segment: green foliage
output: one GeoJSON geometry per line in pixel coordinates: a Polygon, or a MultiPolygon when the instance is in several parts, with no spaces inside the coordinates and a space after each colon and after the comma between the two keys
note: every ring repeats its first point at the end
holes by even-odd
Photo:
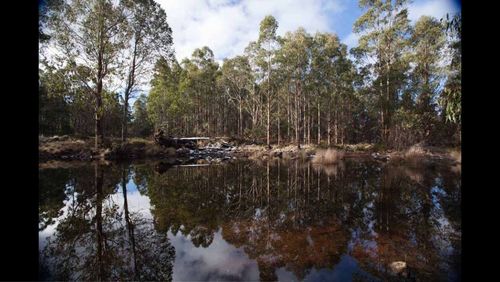
{"type": "Polygon", "coordinates": [[[403,147],[422,141],[435,143],[459,132],[461,118],[461,15],[440,21],[424,15],[413,26],[408,19],[408,1],[360,0],[359,4],[365,13],[354,23],[353,30],[360,35],[359,46],[349,50],[334,33],[309,34],[303,27],[277,36],[278,21],[270,14],[260,22],[258,39],[249,43],[242,55],[224,59],[222,66],[217,63],[212,50],[206,46],[196,49],[190,57],[178,63],[172,55],[172,35],[162,8],[153,0],[95,1],[55,1],[42,10],[40,27],[45,37],[41,39],[40,117],[40,132],[44,134],[94,134],[98,121],[106,134],[117,136],[121,131],[116,125],[121,123],[125,133],[130,122],[132,135],[147,136],[160,127],[168,134],[181,136],[196,135],[217,136],[234,134],[255,140],[263,140],[265,136],[269,144],[279,142],[312,143],[332,145],[361,142],[380,143],[390,147],[403,147]],[[138,98],[130,115],[128,102],[153,69],[150,92],[138,98]],[[113,82],[125,83],[121,101],[115,92],[113,82]],[[57,56],[45,56],[51,43],[57,46],[57,56]]]}
{"type": "Polygon", "coordinates": [[[132,132],[134,136],[139,136],[143,137],[152,135],[153,131],[153,126],[149,118],[147,111],[147,96],[143,94],[137,98],[134,104],[133,118],[132,125],[132,132]]]}

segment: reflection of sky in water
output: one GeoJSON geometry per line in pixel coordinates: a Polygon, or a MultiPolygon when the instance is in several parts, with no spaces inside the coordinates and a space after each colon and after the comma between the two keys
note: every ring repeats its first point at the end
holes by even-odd
{"type": "MultiPolygon", "coordinates": [[[[212,243],[206,248],[194,246],[190,236],[183,236],[180,231],[176,236],[168,231],[168,237],[176,253],[175,260],[173,264],[173,281],[183,281],[230,280],[259,281],[259,268],[256,260],[250,258],[242,248],[237,248],[227,242],[222,236],[222,232],[220,228],[214,235],[212,243]]],[[[351,281],[358,277],[365,281],[372,281],[376,279],[363,271],[353,257],[349,256],[352,252],[355,245],[362,246],[367,254],[375,258],[377,253],[376,210],[374,201],[359,200],[366,196],[361,191],[356,191],[357,202],[362,202],[364,206],[358,206],[360,213],[357,219],[362,227],[356,226],[350,230],[350,235],[347,254],[342,255],[340,261],[329,268],[318,269],[310,268],[303,281],[351,281]]],[[[454,229],[443,210],[441,199],[448,195],[443,188],[440,179],[436,179],[435,184],[431,189],[431,219],[439,223],[432,225],[440,231],[430,234],[433,242],[444,257],[451,255],[454,250],[449,237],[455,235],[460,237],[460,232],[454,229]]],[[[131,175],[126,186],[129,212],[147,220],[152,224],[151,203],[149,197],[141,195],[131,175]]],[[[39,240],[40,250],[46,246],[46,238],[53,235],[61,219],[67,216],[76,196],[72,187],[68,185],[65,192],[67,198],[61,211],[61,216],[55,219],[53,224],[39,232],[39,240]]],[[[103,204],[107,205],[116,204],[120,212],[124,212],[124,197],[122,188],[120,184],[115,188],[115,193],[106,197],[103,204]]],[[[279,281],[298,281],[297,277],[285,267],[277,268],[275,273],[279,281]]],[[[257,207],[254,211],[252,218],[257,223],[267,217],[268,209],[257,207]]],[[[407,214],[421,209],[421,205],[418,201],[414,201],[412,206],[404,207],[407,214]]],[[[280,211],[277,222],[284,222],[286,214],[280,211]]],[[[409,239],[412,243],[416,243],[415,233],[409,233],[409,239]]],[[[249,238],[260,237],[252,235],[257,231],[251,228],[247,231],[250,233],[249,238]]],[[[305,238],[308,244],[313,245],[313,241],[309,235],[305,238]]],[[[377,191],[367,196],[373,199],[377,198],[377,191]]],[[[458,278],[450,274],[449,279],[453,280],[458,278]]],[[[287,207],[293,207],[295,203],[289,202],[287,207]]],[[[343,203],[346,210],[350,208],[347,203],[343,203]]],[[[229,198],[225,197],[228,203],[229,198]]]]}
{"type": "MultiPolygon", "coordinates": [[[[305,276],[303,281],[353,281],[353,277],[362,277],[364,281],[378,281],[377,279],[365,272],[360,269],[356,260],[350,256],[344,254],[341,258],[340,262],[331,269],[327,268],[320,269],[312,268],[310,272],[305,276]]],[[[295,275],[291,272],[286,270],[285,268],[280,268],[275,271],[279,281],[299,281],[295,275]]]]}
{"type": "MultiPolygon", "coordinates": [[[[259,269],[257,263],[254,259],[250,259],[242,248],[236,248],[223,239],[221,229],[214,234],[213,242],[206,248],[194,246],[189,235],[185,236],[180,233],[173,235],[169,230],[168,237],[176,251],[176,255],[173,270],[173,281],[212,281],[216,280],[233,281],[259,281],[259,269]]],[[[344,255],[339,263],[332,269],[312,269],[309,274],[305,277],[304,281],[351,281],[353,274],[360,271],[355,260],[351,256],[344,255]]],[[[130,213],[140,213],[142,218],[152,219],[150,199],[145,195],[141,195],[131,177],[126,186],[128,206],[130,213]]],[[[43,249],[46,245],[46,239],[53,235],[60,220],[68,215],[68,211],[78,194],[72,192],[72,187],[67,187],[66,194],[68,199],[64,201],[65,206],[61,209],[62,215],[55,219],[55,223],[39,232],[39,248],[43,249]]],[[[116,204],[122,212],[124,200],[122,187],[118,185],[116,192],[105,199],[103,204],[116,204]]],[[[279,281],[299,281],[295,275],[284,268],[280,268],[275,271],[279,281]]],[[[262,216],[263,209],[257,208],[255,214],[256,220],[262,216]]]]}
{"type": "Polygon", "coordinates": [[[221,230],[215,233],[213,242],[207,248],[199,247],[195,247],[188,237],[184,236],[179,233],[175,237],[169,230],[168,236],[176,250],[176,256],[173,269],[173,281],[196,281],[233,280],[254,281],[259,280],[259,273],[258,266],[255,260],[251,260],[241,248],[236,248],[225,241],[222,237],[221,230]]]}
{"type": "MultiPolygon", "coordinates": [[[[150,202],[149,197],[140,194],[136,185],[131,178],[127,184],[126,183],[128,208],[131,213],[140,213],[142,218],[149,219],[153,219],[150,210],[150,202]]],[[[47,245],[47,238],[53,235],[60,220],[68,216],[68,210],[74,202],[73,199],[76,199],[78,193],[73,193],[72,187],[68,186],[65,191],[68,200],[64,200],[64,206],[61,210],[62,212],[60,217],[54,219],[54,223],[48,226],[43,230],[39,232],[39,249],[41,250],[47,245]]],[[[119,208],[122,212],[124,203],[123,191],[120,184],[115,193],[111,195],[104,200],[104,204],[111,203],[117,204],[119,208]]]]}
{"type": "MultiPolygon", "coordinates": [[[[452,236],[457,236],[458,231],[454,229],[444,212],[440,203],[440,199],[444,196],[446,196],[446,192],[441,185],[442,181],[439,178],[435,180],[437,185],[431,188],[431,196],[433,207],[431,212],[432,214],[432,218],[437,221],[436,227],[440,231],[433,234],[432,239],[435,245],[438,246],[441,256],[445,257],[450,255],[453,253],[454,249],[451,243],[450,238],[452,236]]],[[[448,277],[451,281],[455,281],[457,278],[455,273],[449,273],[448,277]]],[[[441,267],[446,268],[446,262],[443,262],[441,267]]]]}

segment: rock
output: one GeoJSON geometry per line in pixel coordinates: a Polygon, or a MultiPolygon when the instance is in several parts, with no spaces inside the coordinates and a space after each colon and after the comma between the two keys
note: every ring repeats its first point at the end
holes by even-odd
{"type": "Polygon", "coordinates": [[[389,266],[390,269],[393,273],[398,274],[406,270],[407,266],[406,262],[402,261],[393,261],[389,266]]]}
{"type": "Polygon", "coordinates": [[[198,159],[196,162],[196,164],[208,164],[209,162],[207,160],[203,159],[198,159]]]}
{"type": "Polygon", "coordinates": [[[190,153],[191,150],[190,150],[186,148],[180,148],[176,150],[176,153],[179,154],[186,154],[190,153]]]}

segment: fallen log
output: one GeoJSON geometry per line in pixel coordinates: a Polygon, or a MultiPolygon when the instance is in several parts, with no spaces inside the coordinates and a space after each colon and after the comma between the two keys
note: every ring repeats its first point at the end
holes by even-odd
{"type": "Polygon", "coordinates": [[[195,149],[197,148],[196,144],[195,139],[191,138],[181,138],[165,137],[164,134],[163,130],[159,129],[154,135],[154,140],[156,144],[165,147],[181,148],[183,147],[191,149],[195,149]]]}

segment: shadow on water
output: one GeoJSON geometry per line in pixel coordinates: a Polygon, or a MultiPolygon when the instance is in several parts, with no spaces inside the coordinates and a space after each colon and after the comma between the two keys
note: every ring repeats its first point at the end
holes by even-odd
{"type": "Polygon", "coordinates": [[[432,165],[393,166],[365,161],[350,161],[328,166],[320,166],[298,160],[261,162],[242,160],[219,165],[201,166],[175,166],[158,163],[94,165],[60,169],[40,169],[40,233],[41,279],[76,280],[300,280],[314,281],[335,280],[367,281],[374,280],[460,280],[461,224],[460,172],[447,167],[432,165]],[[401,273],[394,273],[389,266],[396,261],[404,261],[407,266],[401,273]]]}

